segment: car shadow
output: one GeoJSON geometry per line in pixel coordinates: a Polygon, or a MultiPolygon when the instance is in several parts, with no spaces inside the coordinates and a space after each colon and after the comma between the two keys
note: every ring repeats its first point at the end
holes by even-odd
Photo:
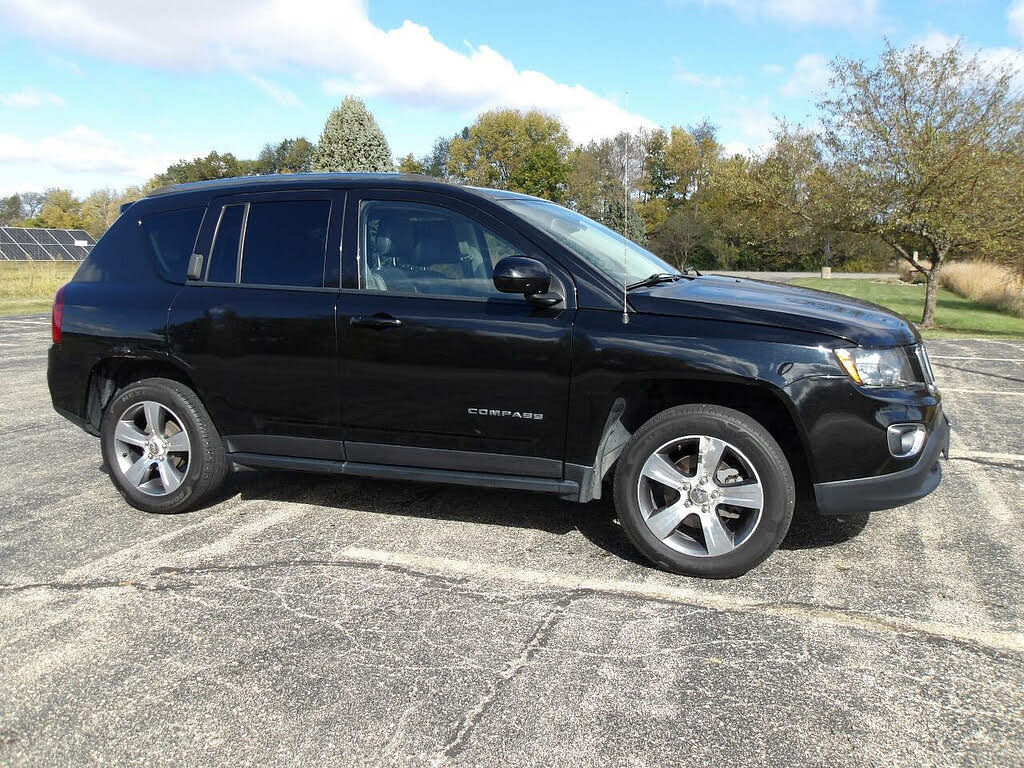
{"type": "MultiPolygon", "coordinates": [[[[576,530],[598,548],[609,554],[646,567],[651,565],[639,555],[618,523],[609,491],[602,499],[585,504],[579,504],[536,493],[435,484],[330,476],[269,470],[243,471],[233,472],[221,490],[206,500],[202,507],[212,506],[237,495],[243,500],[294,501],[330,508],[339,508],[432,520],[444,520],[538,530],[560,537],[576,530]]],[[[841,518],[821,516],[806,509],[799,509],[780,548],[786,550],[799,550],[832,546],[853,539],[867,524],[870,514],[849,515],[841,518]]]]}

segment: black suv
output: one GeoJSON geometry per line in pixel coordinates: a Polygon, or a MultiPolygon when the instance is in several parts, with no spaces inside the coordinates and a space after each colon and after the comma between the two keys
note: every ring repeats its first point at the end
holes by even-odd
{"type": "Polygon", "coordinates": [[[101,439],[102,455],[116,487],[130,504],[148,512],[177,512],[195,506],[219,486],[231,464],[547,492],[578,503],[598,499],[609,486],[623,527],[644,556],[669,570],[705,576],[736,576],[764,560],[784,538],[798,498],[827,515],[888,508],[917,500],[937,487],[949,432],[924,346],[914,327],[883,308],[825,293],[732,277],[680,273],[649,252],[585,217],[547,201],[503,191],[455,186],[418,176],[326,174],[231,179],[170,187],[129,205],[55,300],[48,377],[53,404],[61,414],[101,439]]]}

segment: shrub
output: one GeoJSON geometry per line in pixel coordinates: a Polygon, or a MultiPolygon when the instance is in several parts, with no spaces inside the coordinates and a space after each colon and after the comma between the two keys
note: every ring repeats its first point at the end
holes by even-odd
{"type": "MultiPolygon", "coordinates": [[[[901,258],[897,262],[897,270],[900,278],[903,282],[916,283],[925,283],[926,279],[924,274],[910,265],[906,260],[901,258]]],[[[918,259],[926,269],[931,269],[931,262],[923,259],[918,259]]]]}
{"type": "Polygon", "coordinates": [[[973,261],[947,264],[941,271],[939,281],[941,286],[961,296],[1000,310],[1024,317],[1024,278],[1013,273],[1005,267],[994,263],[973,261]]]}

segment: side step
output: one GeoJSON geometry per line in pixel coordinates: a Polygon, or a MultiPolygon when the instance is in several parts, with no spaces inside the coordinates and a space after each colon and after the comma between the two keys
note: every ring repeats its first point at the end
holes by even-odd
{"type": "Polygon", "coordinates": [[[291,457],[241,452],[233,452],[226,455],[232,463],[244,466],[374,478],[463,485],[490,488],[498,488],[555,494],[568,500],[579,500],[580,486],[576,481],[499,474],[362,463],[358,462],[291,457]]]}

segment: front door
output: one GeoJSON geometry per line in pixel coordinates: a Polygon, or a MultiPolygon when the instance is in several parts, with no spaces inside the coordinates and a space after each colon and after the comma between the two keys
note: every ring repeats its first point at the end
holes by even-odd
{"type": "Polygon", "coordinates": [[[569,275],[519,234],[466,203],[435,193],[381,191],[351,194],[346,214],[343,290],[338,304],[338,333],[341,368],[341,410],[346,456],[351,461],[544,477],[561,477],[569,383],[574,298],[569,275]],[[495,262],[508,255],[526,255],[545,261],[566,301],[552,309],[537,308],[521,296],[498,293],[490,276],[495,262]]]}

